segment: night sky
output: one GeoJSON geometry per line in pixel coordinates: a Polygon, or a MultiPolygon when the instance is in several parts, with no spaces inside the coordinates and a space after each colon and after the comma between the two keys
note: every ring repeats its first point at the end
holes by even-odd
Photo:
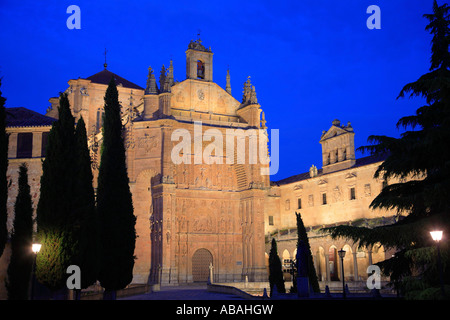
{"type": "Polygon", "coordinates": [[[226,71],[229,66],[231,77],[232,95],[241,102],[244,83],[249,75],[266,118],[269,129],[280,129],[280,171],[270,179],[277,180],[307,171],[312,164],[322,168],[320,137],[323,130],[328,130],[336,117],[344,124],[351,122],[354,129],[356,147],[366,145],[368,136],[374,134],[398,137],[402,131],[395,128],[399,117],[413,114],[424,102],[419,99],[396,99],[403,86],[416,80],[429,69],[431,35],[424,29],[428,21],[421,16],[432,11],[432,0],[424,0],[266,1],[126,1],[0,0],[0,75],[3,79],[1,88],[7,107],[24,107],[43,113],[50,104],[47,100],[68,88],[67,81],[78,77],[87,78],[103,69],[105,46],[107,50],[107,69],[145,88],[149,65],[155,70],[158,77],[162,65],[173,59],[175,80],[185,80],[185,52],[191,39],[195,40],[199,31],[204,45],[211,48],[214,54],[214,81],[225,89],[226,71]],[[70,15],[66,11],[69,5],[78,5],[81,10],[81,30],[68,30],[66,22],[70,15]],[[370,5],[378,5],[381,10],[381,29],[369,30],[365,23],[370,16],[366,11],[370,5]]]}

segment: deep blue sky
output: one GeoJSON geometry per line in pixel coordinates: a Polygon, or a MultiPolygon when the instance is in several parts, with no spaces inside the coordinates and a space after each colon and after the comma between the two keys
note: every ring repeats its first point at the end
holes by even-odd
{"type": "Polygon", "coordinates": [[[162,64],[167,65],[173,58],[175,78],[180,81],[185,79],[185,51],[190,40],[195,39],[200,29],[203,44],[214,51],[214,81],[224,88],[227,65],[230,69],[233,96],[240,101],[244,81],[250,76],[270,129],[280,129],[280,170],[271,180],[276,180],[307,171],[312,164],[322,168],[321,149],[319,142],[322,130],[328,130],[333,119],[338,118],[343,123],[351,122],[355,132],[355,146],[367,145],[367,136],[374,134],[400,136],[395,126],[400,117],[412,114],[423,102],[418,99],[396,99],[402,87],[428,71],[429,65],[431,35],[424,30],[427,21],[421,15],[432,12],[432,0],[372,0],[242,1],[159,1],[11,0],[0,0],[0,75],[3,79],[1,88],[7,107],[25,107],[44,113],[49,104],[48,99],[65,90],[69,79],[89,76],[103,70],[105,46],[108,51],[107,57],[109,70],[145,88],[148,65],[152,66],[158,76],[162,64]],[[74,4],[81,8],[81,30],[70,30],[66,27],[67,7],[74,4]],[[381,8],[381,30],[370,30],[366,27],[367,7],[373,4],[381,8]]]}

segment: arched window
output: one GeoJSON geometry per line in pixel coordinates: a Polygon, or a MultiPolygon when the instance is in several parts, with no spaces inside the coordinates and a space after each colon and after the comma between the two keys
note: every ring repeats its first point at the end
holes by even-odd
{"type": "Polygon", "coordinates": [[[96,128],[97,133],[99,131],[100,131],[103,125],[104,117],[104,110],[103,108],[99,108],[97,111],[96,128]]]}
{"type": "Polygon", "coordinates": [[[200,60],[198,60],[197,63],[197,78],[200,79],[204,79],[205,77],[205,67],[204,63],[200,60]]]}

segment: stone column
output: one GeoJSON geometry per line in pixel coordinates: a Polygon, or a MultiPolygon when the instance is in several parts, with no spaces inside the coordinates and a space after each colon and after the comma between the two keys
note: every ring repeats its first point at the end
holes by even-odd
{"type": "Polygon", "coordinates": [[[16,158],[17,156],[17,138],[18,134],[14,132],[9,134],[8,151],[8,158],[16,158]]]}
{"type": "Polygon", "coordinates": [[[352,253],[353,255],[354,272],[354,281],[358,281],[358,270],[357,257],[357,253],[356,251],[352,253]]]}
{"type": "Polygon", "coordinates": [[[331,280],[330,277],[330,273],[329,258],[328,254],[325,254],[325,260],[326,276],[326,281],[330,281],[331,280]]]}
{"type": "Polygon", "coordinates": [[[214,283],[214,276],[213,271],[214,267],[213,267],[212,263],[210,263],[209,268],[210,273],[209,278],[211,284],[214,283]]]}
{"type": "Polygon", "coordinates": [[[42,145],[42,132],[35,132],[33,133],[32,144],[32,158],[37,158],[41,157],[42,145]]]}
{"type": "Polygon", "coordinates": [[[369,247],[368,250],[368,262],[369,266],[373,264],[372,259],[372,247],[369,247]]]}

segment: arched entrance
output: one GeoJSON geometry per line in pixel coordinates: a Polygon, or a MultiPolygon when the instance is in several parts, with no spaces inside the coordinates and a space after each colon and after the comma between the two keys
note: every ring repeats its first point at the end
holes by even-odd
{"type": "Polygon", "coordinates": [[[209,250],[203,248],[197,250],[194,254],[192,258],[192,276],[194,282],[206,282],[210,274],[209,266],[213,263],[213,257],[209,250]]]}
{"type": "Polygon", "coordinates": [[[329,249],[329,260],[330,280],[333,281],[339,281],[338,268],[338,264],[339,262],[337,254],[337,250],[334,246],[329,249]]]}

